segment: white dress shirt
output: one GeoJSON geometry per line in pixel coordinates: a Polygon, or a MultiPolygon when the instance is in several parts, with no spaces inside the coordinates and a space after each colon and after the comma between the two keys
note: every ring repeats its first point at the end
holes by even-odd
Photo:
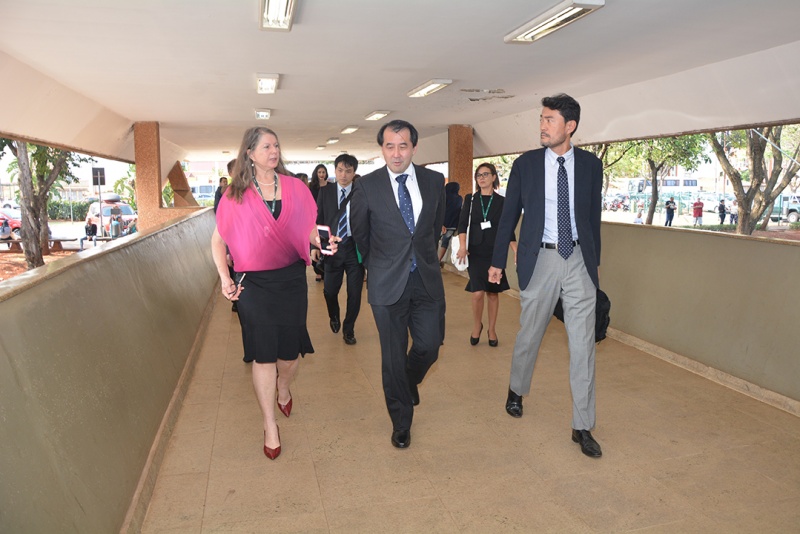
{"type": "Polygon", "coordinates": [[[410,195],[412,206],[415,226],[416,226],[423,203],[413,163],[403,172],[395,174],[387,168],[396,202],[399,208],[399,184],[395,178],[403,173],[408,175],[405,183],[408,189],[410,195]]]}
{"type": "MultiPolygon", "coordinates": [[[[557,196],[557,176],[559,165],[557,161],[558,155],[548,147],[545,152],[545,220],[544,231],[542,241],[548,243],[558,243],[557,196]]],[[[574,198],[574,150],[571,145],[570,150],[563,155],[568,178],[569,190],[570,217],[573,240],[577,240],[578,236],[575,221],[574,198]]]]}

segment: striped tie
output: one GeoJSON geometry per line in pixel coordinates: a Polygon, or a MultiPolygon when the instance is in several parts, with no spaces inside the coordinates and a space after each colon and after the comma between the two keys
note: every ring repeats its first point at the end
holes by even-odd
{"type": "MultiPolygon", "coordinates": [[[[348,236],[347,213],[346,207],[345,210],[343,210],[338,222],[338,229],[337,236],[343,239],[348,236]]],[[[345,189],[341,189],[341,196],[339,201],[339,205],[341,209],[341,207],[345,200],[345,189]]]]}

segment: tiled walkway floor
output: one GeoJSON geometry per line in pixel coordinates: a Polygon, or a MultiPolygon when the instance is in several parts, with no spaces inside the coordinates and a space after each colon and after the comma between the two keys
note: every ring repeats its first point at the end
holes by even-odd
{"type": "Polygon", "coordinates": [[[470,303],[463,278],[447,272],[447,336],[438,361],[420,387],[421,405],[416,409],[410,449],[396,450],[390,443],[391,427],[382,394],[378,338],[366,296],[356,330],[358,345],[348,346],[329,330],[321,285],[309,278],[309,329],[317,352],[304,358],[292,389],[295,405],[290,420],[278,413],[283,452],[275,462],[263,456],[260,414],[252,389],[249,365],[242,362],[239,322],[222,297],[217,303],[186,399],[173,433],[144,525],[144,532],[627,532],[800,532],[800,419],[610,339],[599,344],[597,358],[598,425],[593,433],[603,447],[603,459],[587,459],[570,439],[571,402],[568,382],[566,340],[563,326],[554,320],[546,336],[522,419],[513,419],[504,412],[511,352],[518,325],[519,302],[502,295],[497,349],[488,347],[485,332],[478,347],[469,346],[470,303]]]}

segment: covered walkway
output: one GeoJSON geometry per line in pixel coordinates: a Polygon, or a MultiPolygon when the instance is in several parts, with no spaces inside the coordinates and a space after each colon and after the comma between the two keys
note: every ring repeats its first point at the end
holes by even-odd
{"type": "Polygon", "coordinates": [[[321,286],[309,276],[309,328],[317,352],[305,358],[292,388],[295,404],[290,420],[278,414],[284,453],[272,462],[262,452],[260,414],[250,383],[250,366],[242,362],[238,320],[222,297],[216,303],[191,382],[162,464],[144,526],[144,532],[615,532],[798,532],[800,519],[800,419],[609,338],[599,345],[597,359],[598,425],[594,434],[605,451],[602,460],[587,459],[570,439],[570,403],[565,332],[561,324],[553,321],[547,334],[522,419],[511,419],[504,410],[511,349],[518,326],[519,303],[513,296],[501,296],[499,348],[488,347],[485,332],[478,347],[468,345],[471,311],[463,277],[447,272],[447,336],[438,361],[420,388],[421,404],[415,411],[411,448],[399,451],[390,445],[391,426],[383,400],[377,332],[365,297],[356,332],[358,345],[348,346],[329,330],[321,286]]]}

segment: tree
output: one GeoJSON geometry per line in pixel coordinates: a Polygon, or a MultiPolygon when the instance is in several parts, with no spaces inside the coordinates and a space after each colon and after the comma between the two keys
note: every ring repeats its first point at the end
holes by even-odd
{"type": "Polygon", "coordinates": [[[628,167],[624,163],[630,160],[640,142],[641,141],[626,141],[617,143],[607,143],[595,145],[588,145],[583,148],[593,153],[602,161],[603,165],[604,182],[603,187],[603,197],[605,198],[611,182],[617,177],[624,176],[628,174],[622,167],[628,167]]]}
{"type": "Polygon", "coordinates": [[[704,153],[706,140],[702,135],[694,134],[676,137],[649,139],[640,141],[635,150],[638,156],[647,165],[650,175],[649,179],[652,185],[651,200],[645,224],[652,224],[654,214],[659,198],[658,188],[659,182],[671,167],[679,166],[690,171],[697,169],[700,163],[710,161],[704,153]]]}
{"type": "MultiPolygon", "coordinates": [[[[758,220],[766,213],[765,221],[769,218],[774,202],[796,175],[800,167],[796,162],[800,151],[800,143],[795,141],[793,149],[787,154],[791,157],[784,161],[784,151],[781,147],[781,137],[784,131],[784,126],[768,126],[744,131],[708,133],[707,137],[723,171],[732,184],[737,201],[739,215],[736,232],[745,235],[751,235],[758,225],[758,220]],[[730,162],[735,148],[745,149],[750,181],[746,190],[742,172],[730,162]]],[[[786,127],[794,138],[797,127],[786,127]]]]}
{"type": "Polygon", "coordinates": [[[27,143],[24,141],[0,138],[0,159],[3,155],[5,146],[14,154],[20,193],[20,205],[22,218],[21,237],[28,269],[44,265],[43,255],[49,254],[49,232],[47,206],[52,186],[59,180],[73,184],[79,180],[73,173],[73,169],[85,162],[94,162],[92,158],[59,149],[27,143]]]}
{"type": "Polygon", "coordinates": [[[130,205],[135,212],[136,210],[135,181],[136,177],[135,172],[135,165],[130,164],[127,171],[126,175],[118,179],[113,185],[113,189],[116,194],[119,195],[122,201],[130,205]]]}

